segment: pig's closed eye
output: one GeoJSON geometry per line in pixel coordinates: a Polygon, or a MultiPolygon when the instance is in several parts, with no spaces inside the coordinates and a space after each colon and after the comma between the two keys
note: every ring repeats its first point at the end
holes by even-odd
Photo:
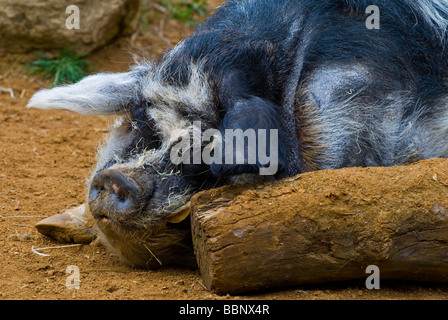
{"type": "Polygon", "coordinates": [[[136,133],[140,138],[136,140],[140,144],[135,147],[146,149],[159,149],[161,145],[161,138],[156,129],[153,119],[149,118],[143,108],[138,108],[140,109],[132,111],[132,118],[133,128],[136,133]]]}
{"type": "Polygon", "coordinates": [[[143,152],[151,150],[157,150],[161,147],[162,143],[161,139],[159,138],[157,134],[144,130],[140,127],[141,128],[134,128],[132,133],[133,137],[132,140],[123,151],[122,154],[123,159],[126,159],[138,156],[143,152]]]}
{"type": "Polygon", "coordinates": [[[162,143],[162,138],[160,134],[156,131],[155,124],[151,121],[146,121],[141,127],[141,133],[144,139],[147,148],[152,149],[158,149],[161,147],[162,143]]]}
{"type": "Polygon", "coordinates": [[[162,144],[162,140],[158,137],[151,137],[148,142],[148,148],[151,149],[156,149],[156,150],[160,148],[162,144]]]}
{"type": "Polygon", "coordinates": [[[133,145],[132,147],[134,152],[140,152],[143,150],[156,150],[160,148],[162,144],[162,142],[160,138],[156,135],[148,136],[150,135],[139,135],[134,141],[133,145]]]}

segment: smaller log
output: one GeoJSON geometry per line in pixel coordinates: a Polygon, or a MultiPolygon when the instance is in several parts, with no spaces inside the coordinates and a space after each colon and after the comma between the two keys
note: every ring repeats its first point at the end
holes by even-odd
{"type": "Polygon", "coordinates": [[[448,280],[448,159],[433,159],[419,162],[408,166],[356,168],[316,171],[274,182],[257,185],[235,185],[204,191],[194,196],[191,201],[192,234],[196,257],[205,286],[213,292],[220,294],[236,294],[269,288],[367,278],[366,269],[369,265],[379,266],[381,279],[397,279],[444,282],[448,280]]]}

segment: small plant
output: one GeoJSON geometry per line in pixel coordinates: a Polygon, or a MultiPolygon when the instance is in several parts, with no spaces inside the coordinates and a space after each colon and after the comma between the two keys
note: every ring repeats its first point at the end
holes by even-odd
{"type": "Polygon", "coordinates": [[[207,16],[206,4],[207,0],[197,0],[183,1],[174,3],[173,0],[165,0],[164,3],[165,7],[169,9],[171,13],[173,18],[186,21],[190,25],[195,26],[199,22],[195,21],[200,17],[204,17],[207,16]]]}
{"type": "Polygon", "coordinates": [[[58,58],[52,58],[42,53],[40,55],[40,59],[34,61],[28,64],[28,69],[37,74],[42,74],[45,79],[53,77],[53,81],[51,87],[66,83],[73,83],[78,81],[87,75],[87,69],[91,67],[90,62],[82,58],[87,57],[87,54],[78,54],[74,55],[70,54],[68,50],[64,49],[60,54],[58,58]]]}

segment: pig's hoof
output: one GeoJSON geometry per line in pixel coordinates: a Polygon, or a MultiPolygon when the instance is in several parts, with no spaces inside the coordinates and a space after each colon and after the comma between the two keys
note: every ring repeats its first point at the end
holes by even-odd
{"type": "Polygon", "coordinates": [[[85,206],[84,204],[75,208],[66,210],[60,214],[53,215],[39,222],[35,226],[39,232],[60,242],[69,243],[78,243],[87,244],[93,241],[96,237],[94,232],[84,214],[85,212],[85,206]]]}

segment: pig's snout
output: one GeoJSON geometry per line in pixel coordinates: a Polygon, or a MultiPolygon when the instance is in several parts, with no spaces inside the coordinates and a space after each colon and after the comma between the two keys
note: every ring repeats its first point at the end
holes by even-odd
{"type": "Polygon", "coordinates": [[[94,177],[91,183],[89,197],[89,207],[95,217],[118,218],[134,211],[140,206],[140,193],[135,183],[130,180],[121,172],[114,170],[105,170],[95,176],[94,177]]]}

